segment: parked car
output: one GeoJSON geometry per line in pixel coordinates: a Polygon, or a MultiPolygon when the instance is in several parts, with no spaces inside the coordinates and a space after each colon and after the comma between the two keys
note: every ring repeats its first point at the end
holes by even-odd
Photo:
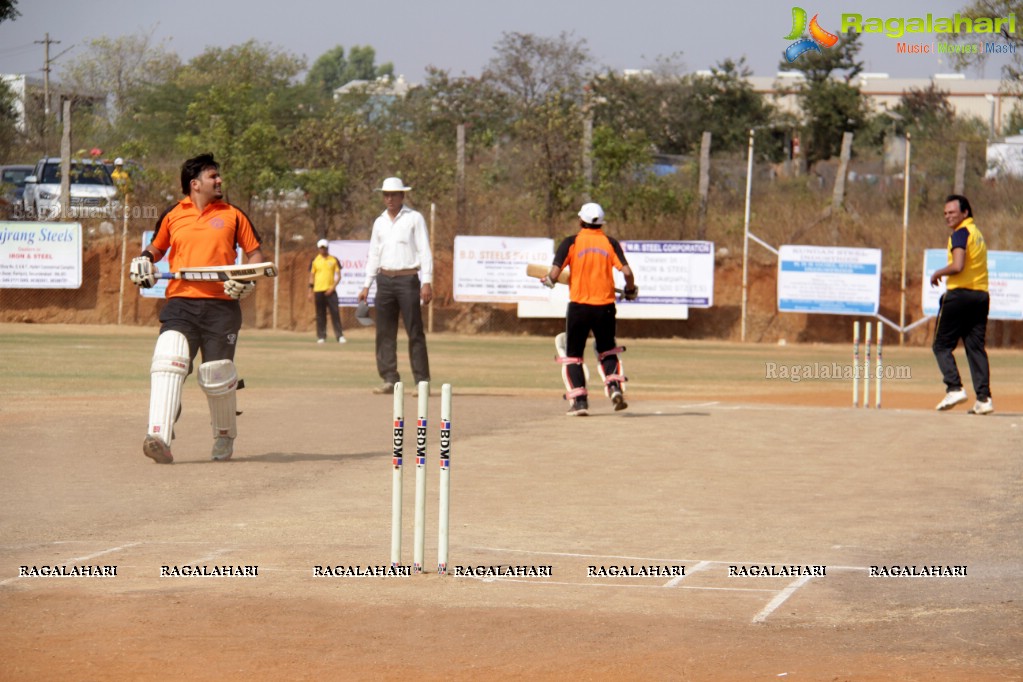
{"type": "Polygon", "coordinates": [[[22,205],[22,199],[26,178],[31,175],[34,169],[32,165],[1,165],[0,170],[0,216],[12,217],[15,213],[20,213],[22,205]]]}
{"type": "MultiPolygon", "coordinates": [[[[72,159],[70,169],[70,209],[72,218],[114,217],[118,204],[117,191],[106,165],[89,159],[82,160],[72,159]]],[[[26,178],[22,202],[26,217],[37,220],[52,220],[60,216],[61,161],[59,157],[42,158],[36,165],[33,174],[26,178]]]]}

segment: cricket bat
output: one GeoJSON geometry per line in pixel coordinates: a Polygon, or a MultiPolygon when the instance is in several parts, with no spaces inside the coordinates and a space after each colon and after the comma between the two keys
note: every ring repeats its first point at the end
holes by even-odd
{"type": "MultiPolygon", "coordinates": [[[[551,266],[539,264],[527,264],[526,269],[527,276],[538,278],[544,278],[549,272],[551,266]]],[[[569,285],[570,277],[570,269],[565,268],[561,272],[556,283],[569,285]]],[[[615,292],[619,294],[623,293],[621,289],[615,288],[615,292]]]]}
{"type": "MultiPolygon", "coordinates": [[[[543,279],[550,271],[551,267],[550,265],[537,264],[527,264],[526,269],[527,276],[543,279]]],[[[570,269],[563,269],[559,275],[557,282],[561,284],[568,284],[570,279],[570,269]]]]}
{"type": "Polygon", "coordinates": [[[238,264],[221,266],[189,267],[183,268],[177,272],[157,272],[157,279],[169,280],[204,281],[225,281],[229,280],[244,281],[254,280],[265,277],[276,277],[278,273],[275,265],[271,262],[264,262],[260,263],[238,264]]]}

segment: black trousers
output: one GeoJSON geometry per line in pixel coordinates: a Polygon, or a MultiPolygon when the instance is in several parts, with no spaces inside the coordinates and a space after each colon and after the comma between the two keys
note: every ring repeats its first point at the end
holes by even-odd
{"type": "MultiPolygon", "coordinates": [[[[201,349],[203,362],[227,359],[233,360],[235,353],[238,335],[242,322],[241,304],[234,300],[185,298],[175,297],[168,300],[160,312],[161,332],[172,330],[182,333],[188,341],[191,361],[201,349]]],[[[190,363],[189,374],[193,370],[190,363]]]]}
{"type": "MultiPolygon", "coordinates": [[[[568,357],[583,357],[588,336],[592,331],[594,338],[597,355],[616,347],[616,307],[614,303],[598,306],[571,302],[568,306],[566,317],[566,352],[568,357]]],[[[585,387],[585,374],[581,365],[568,365],[566,369],[573,387],[585,387]]],[[[615,354],[606,358],[601,362],[605,375],[617,374],[618,359],[615,354]]]]}
{"type": "Polygon", "coordinates": [[[957,390],[962,388],[962,382],[953,353],[961,338],[963,342],[977,400],[986,400],[991,397],[988,356],[985,348],[986,328],[989,314],[990,300],[988,292],[966,289],[953,289],[942,295],[932,347],[947,390],[957,390]]]}
{"type": "Polygon", "coordinates": [[[329,311],[335,336],[335,339],[339,339],[343,334],[338,305],[338,297],[336,290],[328,294],[325,292],[314,292],[314,299],[316,314],[316,331],[318,339],[326,339],[326,316],[329,311]]]}
{"type": "Polygon", "coordinates": [[[421,311],[420,294],[421,285],[418,275],[390,277],[379,273],[376,278],[376,292],[374,304],[376,309],[376,359],[379,377],[392,384],[401,381],[397,366],[397,337],[399,317],[403,321],[409,344],[409,359],[416,383],[431,380],[425,332],[421,311]]]}

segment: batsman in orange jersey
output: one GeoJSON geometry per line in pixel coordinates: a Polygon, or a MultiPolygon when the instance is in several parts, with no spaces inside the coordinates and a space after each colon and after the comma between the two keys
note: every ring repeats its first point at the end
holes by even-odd
{"type": "MultiPolygon", "coordinates": [[[[199,351],[203,359],[198,368],[198,383],[208,399],[214,441],[210,458],[218,462],[231,458],[236,434],[236,391],[242,386],[233,360],[243,317],[239,301],[252,293],[255,281],[192,281],[172,280],[167,287],[167,301],[160,313],[161,326],[152,361],[149,425],[143,444],[143,454],[158,463],[172,464],[171,445],[175,423],[180,412],[182,386],[199,351]]],[[[160,217],[152,240],[131,263],[129,275],[132,282],[142,288],[152,287],[159,278],[154,264],[169,252],[170,269],[233,265],[239,246],[245,254],[247,264],[263,261],[260,236],[244,212],[224,200],[219,167],[212,154],[203,154],[183,162],[181,173],[182,198],[160,217]]]]}
{"type": "Polygon", "coordinates": [[[562,363],[562,375],[567,389],[566,398],[572,401],[568,416],[586,416],[589,410],[588,395],[583,360],[586,342],[591,331],[594,336],[599,370],[604,381],[605,393],[610,399],[616,411],[625,409],[624,384],[625,380],[619,356],[625,349],[617,346],[614,270],[620,270],[627,281],[622,296],[627,300],[635,300],[639,292],[619,241],[604,234],[605,214],[600,204],[586,203],[579,212],[580,230],[576,235],[566,238],[558,247],[549,273],[541,281],[552,289],[563,269],[570,269],[569,302],[566,315],[565,355],[558,360],[562,363]]]}

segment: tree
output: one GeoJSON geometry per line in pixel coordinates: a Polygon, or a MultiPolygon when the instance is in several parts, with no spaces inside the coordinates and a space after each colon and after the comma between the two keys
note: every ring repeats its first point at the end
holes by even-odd
{"type": "Polygon", "coordinates": [[[178,56],[165,48],[166,42],[153,43],[153,29],[147,33],[114,38],[102,37],[89,41],[85,53],[68,63],[61,71],[61,81],[75,92],[94,93],[109,93],[112,98],[109,120],[116,124],[117,120],[134,110],[144,89],[164,82],[173,77],[180,64],[178,56]]]}
{"type": "Polygon", "coordinates": [[[580,183],[581,142],[583,122],[584,86],[592,80],[591,58],[583,40],[575,41],[565,33],[556,38],[545,38],[529,34],[505,33],[494,48],[497,53],[484,71],[482,78],[505,96],[510,108],[510,136],[518,143],[519,181],[533,192],[540,204],[539,216],[554,236],[555,225],[576,200],[580,183]]]}
{"type": "Polygon", "coordinates": [[[321,116],[309,118],[301,122],[286,140],[288,154],[294,165],[305,170],[296,176],[299,186],[305,191],[317,234],[324,236],[344,236],[344,231],[336,226],[357,224],[353,217],[361,205],[358,196],[372,196],[369,178],[377,176],[375,165],[380,143],[378,128],[370,123],[359,108],[342,105],[331,109],[321,116]]]}
{"type": "Polygon", "coordinates": [[[863,70],[863,63],[857,59],[861,46],[859,33],[842,34],[836,45],[819,52],[806,52],[793,63],[781,62],[779,68],[783,70],[795,70],[803,73],[804,79],[796,91],[803,117],[803,144],[808,165],[831,158],[839,153],[844,131],[855,132],[866,125],[869,111],[868,99],[850,81],[863,70]]]}
{"type": "Polygon", "coordinates": [[[0,158],[10,158],[20,136],[18,129],[18,115],[16,107],[16,96],[5,80],[0,80],[0,158]]]}
{"type": "Polygon", "coordinates": [[[1023,107],[1018,102],[1012,109],[1003,129],[1003,134],[1008,135],[1023,135],[1023,107]]]}
{"type": "Polygon", "coordinates": [[[896,114],[896,130],[901,133],[911,132],[914,138],[934,135],[943,132],[956,119],[955,110],[949,101],[947,92],[940,90],[932,83],[925,89],[912,88],[903,94],[898,105],[892,109],[896,114]]]}
{"type": "Polygon", "coordinates": [[[374,63],[376,58],[374,47],[354,45],[346,59],[344,47],[339,45],[324,53],[316,60],[306,76],[306,83],[321,95],[329,97],[338,88],[354,80],[374,80],[381,77],[393,75],[393,64],[389,62],[378,66],[374,63]]]}
{"type": "MultiPolygon", "coordinates": [[[[948,94],[932,85],[924,89],[911,89],[903,94],[898,104],[892,110],[892,124],[896,132],[912,134],[914,171],[924,175],[933,183],[942,183],[944,187],[951,188],[954,182],[957,151],[960,142],[967,142],[974,149],[982,149],[986,146],[987,126],[980,118],[956,116],[955,110],[948,100],[948,94]]],[[[968,177],[983,177],[985,170],[985,155],[971,152],[967,154],[968,177]]],[[[921,196],[927,199],[929,182],[921,186],[921,196]]]]}
{"type": "Polygon", "coordinates": [[[689,154],[697,150],[704,130],[714,135],[714,149],[721,151],[733,151],[745,148],[749,128],[769,125],[774,113],[772,108],[748,81],[751,72],[744,59],[736,61],[728,59],[715,66],[708,75],[698,74],[683,75],[664,70],[637,75],[621,76],[611,73],[604,74],[594,82],[594,96],[597,121],[625,135],[634,130],[643,131],[658,152],[669,154],[689,154]]]}
{"type": "Polygon", "coordinates": [[[691,80],[678,74],[649,72],[625,75],[607,72],[594,79],[592,99],[595,125],[606,126],[620,135],[627,136],[634,131],[640,131],[657,151],[667,154],[684,154],[690,151],[702,132],[692,119],[689,104],[692,93],[691,80]]]}
{"type": "Polygon", "coordinates": [[[298,123],[292,94],[297,90],[292,80],[305,67],[302,59],[269,46],[250,41],[241,45],[224,48],[211,48],[195,58],[179,71],[173,84],[177,91],[187,96],[182,132],[177,139],[178,147],[188,155],[210,150],[216,155],[235,202],[244,205],[250,204],[253,196],[268,188],[275,188],[290,170],[284,142],[288,134],[298,123]]]}
{"type": "Polygon", "coordinates": [[[428,66],[424,84],[411,90],[405,98],[394,102],[389,111],[390,121],[388,125],[411,134],[418,140],[447,146],[453,152],[458,124],[464,124],[466,132],[466,157],[470,162],[479,151],[490,148],[508,132],[511,123],[510,104],[507,93],[500,91],[489,81],[469,76],[453,77],[448,72],[428,66]]]}
{"type": "Polygon", "coordinates": [[[696,75],[691,78],[692,91],[691,106],[696,119],[695,134],[700,136],[704,130],[713,133],[713,143],[716,150],[733,151],[744,149],[748,143],[749,129],[768,125],[772,116],[772,109],[760,94],[756,93],[748,79],[753,73],[742,57],[738,62],[727,59],[712,68],[709,76],[696,75]]]}
{"type": "Polygon", "coordinates": [[[483,78],[491,82],[500,90],[509,94],[516,107],[525,112],[535,111],[551,98],[580,97],[584,87],[591,79],[591,58],[584,39],[573,41],[568,33],[562,32],[556,39],[514,32],[504,33],[493,49],[498,53],[489,63],[483,74],[483,78]]]}
{"type": "MultiPolygon", "coordinates": [[[[1003,66],[1003,80],[1010,91],[1023,94],[1023,32],[1018,27],[1014,34],[1003,28],[1000,35],[1001,40],[1012,49],[1012,59],[1003,66]]],[[[1016,16],[1017,22],[1023,19],[1023,0],[975,0],[959,11],[961,16],[972,19],[979,17],[1006,17],[1011,14],[1016,16]]],[[[956,53],[958,68],[984,63],[988,57],[989,53],[956,53]]],[[[976,42],[975,34],[960,34],[955,37],[961,42],[976,42]]]]}
{"type": "Polygon", "coordinates": [[[606,212],[615,216],[618,223],[650,221],[669,215],[676,216],[683,207],[678,195],[667,180],[656,175],[653,170],[652,146],[642,131],[632,131],[623,135],[607,126],[597,126],[593,133],[593,154],[595,166],[595,179],[592,194],[599,199],[606,212]]]}
{"type": "Polygon", "coordinates": [[[0,23],[9,20],[15,20],[20,14],[16,8],[17,0],[0,0],[0,23]]]}

